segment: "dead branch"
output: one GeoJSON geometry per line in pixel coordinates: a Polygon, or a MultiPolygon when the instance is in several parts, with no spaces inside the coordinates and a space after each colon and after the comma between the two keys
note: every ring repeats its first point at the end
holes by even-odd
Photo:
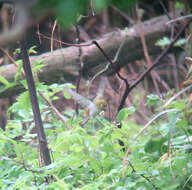
{"type": "MultiPolygon", "coordinates": [[[[39,80],[48,84],[60,81],[67,81],[74,82],[78,76],[79,64],[79,48],[75,47],[69,47],[67,48],[59,49],[52,52],[45,53],[41,55],[37,56],[31,56],[30,58],[31,62],[37,61],[44,60],[44,66],[38,74],[39,80]]],[[[122,42],[125,41],[124,45],[121,50],[118,61],[115,66],[118,68],[125,66],[125,65],[143,57],[143,50],[141,45],[138,24],[129,29],[119,30],[109,33],[105,35],[97,41],[109,57],[112,60],[122,42]]],[[[169,35],[171,31],[171,26],[166,24],[168,20],[167,16],[161,16],[150,20],[143,23],[143,32],[145,36],[146,43],[148,47],[149,54],[153,55],[160,53],[160,48],[154,45],[156,41],[163,36],[169,35]]],[[[82,47],[82,60],[84,64],[83,69],[83,73],[84,77],[93,76],[97,72],[105,67],[107,63],[105,57],[101,53],[99,49],[93,44],[87,47],[82,47]]],[[[14,77],[16,72],[16,68],[14,64],[11,64],[0,67],[0,69],[2,70],[1,75],[9,81],[14,81],[14,77]]],[[[10,88],[4,92],[0,92],[0,97],[5,97],[15,95],[23,90],[23,86],[19,85],[10,88]]],[[[107,74],[114,73],[113,69],[109,67],[107,74]]]]}

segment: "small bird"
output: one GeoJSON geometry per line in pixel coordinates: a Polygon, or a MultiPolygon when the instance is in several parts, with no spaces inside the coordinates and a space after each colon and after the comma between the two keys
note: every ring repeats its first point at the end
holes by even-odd
{"type": "Polygon", "coordinates": [[[106,111],[107,105],[107,103],[103,97],[103,95],[106,83],[106,78],[101,77],[103,78],[102,79],[99,85],[98,89],[97,94],[93,101],[92,101],[85,97],[79,94],[70,88],[66,87],[65,88],[66,92],[70,95],[73,100],[75,101],[86,110],[86,115],[90,117],[93,117],[100,113],[102,111],[106,111]]]}

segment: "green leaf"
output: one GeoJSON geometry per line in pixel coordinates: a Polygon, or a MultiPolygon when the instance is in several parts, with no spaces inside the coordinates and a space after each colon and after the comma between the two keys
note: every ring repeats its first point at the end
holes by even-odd
{"type": "Polygon", "coordinates": [[[160,152],[158,153],[162,152],[163,144],[167,139],[168,138],[158,138],[156,139],[151,139],[146,143],[145,147],[145,151],[149,153],[156,152],[160,152]]]}
{"type": "Polygon", "coordinates": [[[100,175],[102,172],[101,164],[99,160],[94,158],[93,156],[91,159],[90,157],[90,166],[94,171],[96,176],[100,175]]]}
{"type": "Polygon", "coordinates": [[[34,61],[34,65],[32,69],[33,72],[40,71],[41,71],[42,68],[46,66],[44,64],[42,64],[46,61],[42,59],[43,60],[36,60],[34,61]]]}
{"type": "Polygon", "coordinates": [[[31,47],[28,51],[29,55],[33,54],[37,54],[38,52],[34,49],[38,46],[35,45],[31,47]]]}
{"type": "Polygon", "coordinates": [[[117,117],[117,121],[120,122],[125,119],[130,115],[132,114],[136,111],[135,107],[131,106],[131,107],[121,109],[118,114],[117,117]]]}
{"type": "Polygon", "coordinates": [[[2,76],[0,74],[0,83],[4,84],[5,86],[9,86],[10,84],[8,80],[2,76]]]}
{"type": "Polygon", "coordinates": [[[157,46],[161,47],[163,49],[168,45],[170,44],[170,39],[167,37],[163,37],[163,38],[158,40],[155,44],[157,46]]]}
{"type": "Polygon", "coordinates": [[[109,154],[109,153],[113,152],[113,147],[111,142],[107,141],[105,141],[103,147],[103,151],[109,154]]]}
{"type": "Polygon", "coordinates": [[[26,111],[29,111],[31,108],[31,104],[30,100],[29,91],[27,91],[23,92],[18,98],[18,101],[20,105],[20,107],[26,111]]]}
{"type": "Polygon", "coordinates": [[[92,183],[90,184],[89,184],[85,186],[82,188],[80,189],[83,190],[98,190],[98,184],[96,183],[92,183]]]}
{"type": "MultiPolygon", "coordinates": [[[[157,46],[161,47],[163,49],[171,43],[171,40],[167,37],[163,37],[163,38],[158,40],[155,44],[157,46]]],[[[180,47],[186,44],[186,39],[185,38],[181,38],[175,42],[174,47],[180,47]]]]}
{"type": "Polygon", "coordinates": [[[61,0],[57,5],[57,11],[56,11],[58,16],[57,17],[58,21],[65,27],[70,25],[76,22],[78,17],[86,6],[87,2],[84,0],[61,0]]]}
{"type": "Polygon", "coordinates": [[[20,48],[16,48],[13,53],[13,55],[15,55],[20,54],[21,50],[20,52],[20,48]]]}
{"type": "Polygon", "coordinates": [[[103,9],[106,5],[107,7],[107,4],[109,0],[92,0],[93,4],[93,7],[98,10],[103,9]]]}
{"type": "Polygon", "coordinates": [[[66,99],[70,99],[71,98],[70,94],[68,94],[66,90],[63,90],[63,95],[66,99]]]}
{"type": "Polygon", "coordinates": [[[156,105],[159,101],[160,99],[158,95],[154,94],[151,94],[147,96],[147,101],[146,105],[151,106],[156,105]]]}
{"type": "Polygon", "coordinates": [[[77,88],[72,84],[68,83],[64,83],[66,84],[62,85],[64,89],[63,92],[63,96],[67,99],[70,99],[71,97],[69,93],[67,93],[66,89],[65,91],[66,86],[68,88],[74,88],[72,89],[77,88]]]}
{"type": "Polygon", "coordinates": [[[22,77],[22,60],[18,60],[14,63],[17,65],[17,68],[16,73],[14,78],[16,82],[17,81],[22,77]]]}
{"type": "Polygon", "coordinates": [[[172,101],[167,107],[168,108],[172,108],[180,110],[185,110],[186,108],[186,101],[182,100],[174,100],[176,101],[172,101]]]}
{"type": "Polygon", "coordinates": [[[181,47],[186,44],[187,40],[184,38],[180,38],[179,41],[178,39],[174,45],[176,47],[181,47]]]}

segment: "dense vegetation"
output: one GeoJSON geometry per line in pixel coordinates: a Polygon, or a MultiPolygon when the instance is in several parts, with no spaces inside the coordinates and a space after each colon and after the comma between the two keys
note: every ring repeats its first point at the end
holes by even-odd
{"type": "MultiPolygon", "coordinates": [[[[44,166],[38,152],[38,139],[35,130],[35,125],[27,83],[25,79],[19,81],[26,90],[17,96],[16,100],[10,107],[8,112],[13,118],[7,121],[6,130],[1,129],[0,134],[0,189],[5,190],[28,190],[37,189],[58,190],[62,189],[71,190],[150,190],[154,189],[165,190],[190,190],[192,186],[192,161],[191,157],[192,143],[192,124],[191,115],[192,111],[191,107],[192,99],[190,92],[192,87],[190,77],[191,73],[190,69],[181,89],[173,89],[168,92],[163,92],[159,94],[151,93],[146,90],[145,101],[145,108],[151,116],[146,116],[148,121],[144,126],[135,121],[134,117],[139,108],[137,102],[141,99],[143,95],[137,91],[133,92],[133,105],[120,110],[116,118],[116,122],[107,119],[99,114],[85,122],[86,117],[85,110],[79,108],[79,114],[74,110],[65,110],[61,113],[63,117],[64,122],[55,111],[52,103],[59,98],[57,94],[61,91],[66,100],[71,98],[69,94],[64,90],[66,86],[74,88],[72,84],[66,84],[56,83],[49,85],[35,79],[41,115],[51,156],[52,164],[44,166]],[[121,128],[117,127],[121,123],[121,128]]],[[[45,1],[41,0],[36,9],[42,11],[43,9],[54,8],[57,10],[57,18],[65,27],[77,21],[77,17],[78,13],[82,13],[89,3],[85,0],[69,0],[45,1]]],[[[136,1],[131,1],[99,0],[95,0],[93,5],[97,11],[109,5],[113,5],[125,9],[134,5],[136,1]]],[[[5,78],[1,76],[1,92],[15,85],[22,73],[22,61],[18,58],[16,62],[17,66],[17,72],[14,82],[10,82],[5,78]]],[[[163,38],[156,43],[164,49],[169,44],[171,39],[163,38]]],[[[39,69],[43,68],[43,61],[35,64],[33,68],[33,73],[35,77],[39,69]]],[[[177,44],[181,48],[187,43],[183,36],[177,44]]],[[[37,53],[34,46],[28,50],[28,54],[37,53]]],[[[181,3],[175,2],[179,8],[185,5],[181,3]]]]}
{"type": "MultiPolygon", "coordinates": [[[[118,129],[114,124],[100,116],[90,121],[82,127],[83,115],[75,116],[68,120],[66,125],[55,117],[54,115],[41,97],[39,97],[40,107],[53,162],[53,164],[39,169],[36,134],[30,133],[34,126],[28,92],[24,92],[17,98],[17,102],[13,104],[9,111],[14,113],[14,120],[10,120],[7,125],[6,131],[1,131],[0,140],[1,162],[0,160],[1,189],[85,189],[89,190],[104,189],[165,189],[169,190],[174,189],[190,189],[192,184],[190,179],[192,166],[191,161],[191,138],[190,120],[191,110],[190,106],[191,102],[188,98],[172,99],[172,101],[167,101],[169,97],[167,97],[163,100],[156,95],[149,95],[146,107],[156,106],[156,113],[148,125],[145,126],[146,130],[141,133],[138,132],[144,127],[135,124],[129,117],[135,111],[134,107],[125,108],[119,113],[118,118],[119,122],[122,122],[122,128],[118,129]],[[123,141],[125,145],[125,153],[122,149],[118,142],[119,140],[123,141]]],[[[55,84],[48,86],[39,83],[36,88],[41,91],[50,99],[54,99],[53,93],[61,89],[59,85],[55,84]]],[[[64,113],[70,116],[74,114],[73,110],[64,113]]]]}

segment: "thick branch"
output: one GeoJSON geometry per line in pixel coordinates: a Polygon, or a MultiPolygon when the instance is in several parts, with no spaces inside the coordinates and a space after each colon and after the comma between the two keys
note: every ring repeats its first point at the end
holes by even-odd
{"type": "MultiPolygon", "coordinates": [[[[39,71],[39,77],[40,81],[46,82],[48,84],[62,80],[65,81],[74,81],[78,74],[79,65],[78,61],[79,57],[79,49],[76,47],[69,47],[67,48],[59,49],[52,52],[47,53],[37,56],[30,57],[31,62],[37,61],[44,60],[44,67],[40,73],[39,71]]],[[[114,32],[106,34],[102,38],[97,40],[97,41],[110,58],[113,59],[122,41],[125,41],[123,48],[121,50],[117,63],[116,67],[120,68],[125,65],[143,57],[143,50],[140,41],[138,25],[126,30],[118,30],[114,32]]],[[[170,26],[166,24],[168,20],[167,16],[161,16],[150,20],[143,23],[143,30],[148,48],[150,54],[157,54],[161,49],[154,45],[156,41],[163,36],[169,35],[171,31],[170,26]]],[[[93,45],[86,47],[82,47],[82,59],[84,63],[83,72],[84,76],[92,76],[96,72],[106,66],[106,60],[97,47],[93,43],[93,45]]],[[[0,74],[10,81],[14,81],[14,77],[16,72],[16,67],[12,64],[0,67],[4,70],[0,74]]],[[[6,97],[10,95],[14,95],[23,90],[20,85],[5,91],[2,93],[0,93],[0,97],[6,97]]],[[[112,69],[109,68],[109,71],[112,72],[112,69]]]]}

